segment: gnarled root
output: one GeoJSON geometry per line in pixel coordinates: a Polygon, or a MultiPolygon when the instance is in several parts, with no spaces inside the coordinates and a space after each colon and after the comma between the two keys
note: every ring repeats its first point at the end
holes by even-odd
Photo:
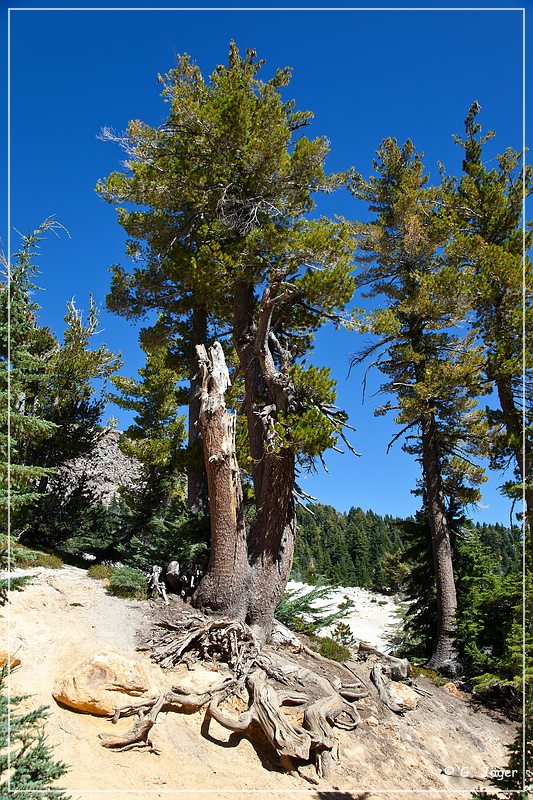
{"type": "MultiPolygon", "coordinates": [[[[353,682],[354,673],[345,669],[349,682],[344,684],[338,677],[328,677],[261,648],[251,629],[244,622],[221,618],[207,618],[197,612],[189,612],[181,625],[168,620],[159,623],[159,635],[153,643],[154,659],[164,666],[172,666],[180,662],[198,660],[221,661],[230,666],[233,676],[223,680],[208,692],[196,695],[178,687],[155,698],[116,710],[113,721],[136,714],[138,718],[130,730],[120,735],[101,734],[102,746],[122,749],[146,744],[155,749],[148,737],[160,711],[200,708],[208,703],[207,716],[232,731],[246,732],[253,736],[258,726],[278,754],[283,767],[294,771],[293,762],[314,762],[318,776],[328,778],[333,759],[338,758],[338,741],[333,728],[352,730],[358,725],[360,718],[353,701],[368,694],[360,681],[353,682]],[[232,695],[240,696],[244,690],[248,695],[247,709],[237,718],[221,710],[221,704],[232,695]],[[284,713],[283,706],[296,706],[295,714],[284,713]]],[[[310,776],[302,774],[308,781],[310,776]]]]}
{"type": "Polygon", "coordinates": [[[371,671],[371,679],[378,691],[379,696],[383,703],[392,711],[398,714],[404,714],[404,709],[393,700],[384,681],[382,676],[384,671],[382,665],[378,664],[374,664],[371,671]]]}
{"type": "Polygon", "coordinates": [[[152,658],[164,668],[172,667],[182,662],[186,652],[189,661],[200,659],[224,661],[238,677],[245,675],[254,661],[261,648],[253,632],[244,622],[220,617],[209,619],[198,613],[188,614],[183,622],[176,624],[166,620],[159,622],[158,627],[164,631],[156,640],[152,658]]]}
{"type": "MultiPolygon", "coordinates": [[[[261,654],[255,662],[259,668],[252,671],[245,682],[250,696],[249,708],[236,719],[221,713],[215,700],[211,701],[209,713],[217,722],[233,731],[245,731],[255,722],[260,726],[266,737],[280,756],[282,764],[291,764],[293,759],[308,761],[313,759],[320,777],[330,777],[332,758],[338,758],[338,741],[333,731],[334,726],[347,730],[353,730],[361,719],[352,703],[348,702],[340,693],[343,688],[340,680],[332,682],[312,671],[277,656],[261,654]],[[289,704],[303,706],[303,720],[301,726],[288,719],[280,707],[289,704]],[[268,676],[281,683],[306,687],[307,693],[290,690],[275,689],[267,680],[268,676]],[[309,690],[323,694],[316,699],[309,699],[309,690]]],[[[348,694],[354,693],[354,688],[345,687],[348,694]]],[[[360,687],[355,692],[359,697],[360,687]]]]}
{"type": "Polygon", "coordinates": [[[220,703],[222,698],[231,692],[236,682],[231,679],[225,679],[212,690],[202,694],[197,694],[185,692],[177,687],[173,687],[173,691],[162,693],[159,697],[134,705],[129,705],[115,710],[112,720],[113,724],[123,717],[137,715],[138,719],[128,731],[120,735],[106,734],[99,734],[103,746],[108,748],[127,749],[140,744],[148,744],[152,751],[156,752],[148,736],[160,712],[176,706],[197,710],[207,703],[215,691],[220,703]]]}

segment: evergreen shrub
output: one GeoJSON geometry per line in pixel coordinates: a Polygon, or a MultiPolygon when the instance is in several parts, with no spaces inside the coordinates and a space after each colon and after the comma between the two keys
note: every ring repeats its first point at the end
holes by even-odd
{"type": "Polygon", "coordinates": [[[27,696],[8,695],[4,683],[8,671],[5,664],[0,673],[0,797],[5,798],[13,792],[20,793],[29,800],[68,800],[67,795],[60,789],[52,788],[52,784],[67,772],[68,766],[54,759],[53,751],[47,742],[43,725],[47,715],[47,706],[42,706],[32,711],[19,713],[17,707],[27,696]]]}
{"type": "Polygon", "coordinates": [[[108,590],[110,594],[123,598],[136,599],[146,599],[146,595],[147,583],[145,574],[139,570],[135,568],[125,566],[115,569],[109,579],[109,583],[108,590]]]}
{"type": "Polygon", "coordinates": [[[102,580],[110,579],[116,571],[116,569],[110,565],[104,564],[92,564],[87,571],[88,576],[95,579],[102,580]]]}
{"type": "Polygon", "coordinates": [[[320,637],[318,644],[318,650],[319,654],[329,659],[339,662],[343,662],[351,659],[352,655],[351,651],[348,648],[329,637],[320,637]]]}

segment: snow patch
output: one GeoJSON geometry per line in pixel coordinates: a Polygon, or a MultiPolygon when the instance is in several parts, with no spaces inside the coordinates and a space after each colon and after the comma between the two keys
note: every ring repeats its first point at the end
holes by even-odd
{"type": "MultiPolygon", "coordinates": [[[[334,587],[327,595],[312,602],[311,606],[317,610],[323,609],[324,615],[334,613],[348,599],[353,603],[353,607],[349,610],[348,614],[339,621],[348,625],[356,641],[363,641],[383,652],[388,652],[391,648],[390,642],[391,634],[399,628],[401,619],[399,603],[395,598],[359,587],[334,587]]],[[[305,594],[316,587],[300,582],[290,581],[287,585],[287,590],[305,594]]],[[[319,635],[329,635],[338,622],[333,625],[320,629],[319,635]]]]}

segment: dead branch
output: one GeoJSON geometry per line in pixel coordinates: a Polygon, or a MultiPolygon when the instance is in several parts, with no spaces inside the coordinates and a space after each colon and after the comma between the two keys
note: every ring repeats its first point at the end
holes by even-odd
{"type": "Polygon", "coordinates": [[[393,700],[384,681],[382,676],[383,672],[383,667],[379,664],[375,664],[372,668],[370,676],[372,681],[376,687],[380,698],[385,705],[392,711],[398,714],[403,714],[404,709],[393,700]]]}

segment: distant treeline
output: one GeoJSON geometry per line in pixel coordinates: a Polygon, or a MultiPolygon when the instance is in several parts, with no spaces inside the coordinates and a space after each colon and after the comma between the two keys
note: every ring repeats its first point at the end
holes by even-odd
{"type": "MultiPolygon", "coordinates": [[[[296,538],[292,578],[313,584],[321,578],[336,584],[346,586],[359,586],[381,591],[395,591],[400,588],[406,566],[401,555],[411,547],[410,535],[404,524],[404,519],[389,515],[381,516],[373,511],[364,511],[360,508],[351,508],[347,513],[339,512],[331,506],[318,503],[309,507],[310,511],[298,508],[298,532],[296,538]]],[[[502,524],[468,523],[466,528],[477,533],[481,542],[489,549],[502,573],[521,570],[521,545],[518,529],[511,530],[502,524]]]]}

